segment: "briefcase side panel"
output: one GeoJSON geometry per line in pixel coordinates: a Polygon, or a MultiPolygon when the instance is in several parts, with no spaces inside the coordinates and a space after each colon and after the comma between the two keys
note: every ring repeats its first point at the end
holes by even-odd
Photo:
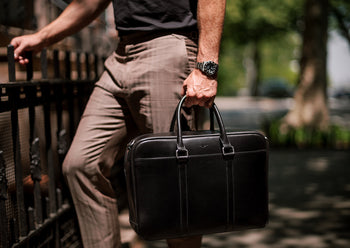
{"type": "Polygon", "coordinates": [[[234,167],[233,174],[234,172],[234,209],[235,213],[234,220],[234,224],[243,228],[261,227],[265,225],[268,219],[268,184],[267,179],[268,175],[267,173],[268,169],[267,160],[267,151],[258,151],[254,153],[242,153],[236,154],[233,165],[234,167]]]}
{"type": "Polygon", "coordinates": [[[124,161],[124,171],[126,180],[127,192],[128,192],[127,196],[129,212],[129,221],[133,229],[137,232],[138,228],[136,210],[136,203],[135,190],[136,190],[132,164],[132,149],[127,149],[125,154],[124,161]]]}

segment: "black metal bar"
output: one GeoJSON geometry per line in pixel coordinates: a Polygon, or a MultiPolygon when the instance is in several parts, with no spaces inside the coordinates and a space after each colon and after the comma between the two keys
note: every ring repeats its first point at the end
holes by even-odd
{"type": "Polygon", "coordinates": [[[77,89],[78,99],[77,98],[78,102],[78,112],[79,116],[82,116],[85,106],[84,95],[86,93],[87,89],[86,88],[88,87],[80,86],[81,85],[76,85],[77,89]]]}
{"type": "Polygon", "coordinates": [[[7,190],[6,166],[3,156],[3,151],[0,150],[0,215],[0,238],[1,240],[0,247],[6,248],[9,247],[8,240],[8,223],[6,210],[7,190]]]}
{"type": "Polygon", "coordinates": [[[14,55],[14,46],[12,45],[8,45],[7,52],[8,65],[8,69],[9,81],[11,82],[15,82],[16,80],[15,62],[14,55]]]}
{"type": "Polygon", "coordinates": [[[21,163],[20,145],[19,138],[18,115],[18,111],[16,107],[16,103],[19,98],[19,88],[12,88],[9,93],[10,102],[12,107],[11,114],[12,139],[13,145],[13,156],[15,167],[15,173],[16,193],[17,205],[18,217],[19,233],[20,237],[26,236],[28,231],[26,213],[24,203],[23,180],[23,171],[21,163]]]}
{"type": "MultiPolygon", "coordinates": [[[[34,192],[33,191],[34,197],[34,214],[33,218],[34,226],[35,227],[42,224],[43,220],[42,209],[41,195],[40,184],[41,178],[40,155],[40,150],[39,139],[36,135],[35,126],[35,105],[37,101],[37,94],[36,87],[31,86],[27,86],[25,89],[27,102],[29,109],[29,127],[30,133],[29,137],[30,151],[30,169],[31,177],[33,182],[34,192]]],[[[28,70],[33,69],[31,68],[27,68],[28,70]]],[[[31,225],[32,223],[28,224],[31,225]]]]}
{"type": "Polygon", "coordinates": [[[74,115],[75,117],[74,111],[75,113],[74,101],[74,85],[72,84],[67,84],[66,86],[68,101],[68,106],[70,106],[68,110],[69,118],[69,131],[70,139],[72,142],[75,131],[75,122],[74,115]]]}
{"type": "Polygon", "coordinates": [[[95,54],[94,57],[94,70],[95,74],[94,77],[95,75],[95,80],[97,80],[99,75],[99,70],[98,66],[99,58],[97,54],[95,54]]]}
{"type": "Polygon", "coordinates": [[[36,227],[42,224],[43,223],[42,208],[41,192],[40,185],[41,177],[40,156],[39,138],[37,137],[32,141],[30,150],[31,162],[30,167],[31,175],[34,185],[34,200],[35,214],[34,218],[35,224],[36,227]]]}
{"type": "Polygon", "coordinates": [[[35,100],[35,96],[36,92],[34,87],[26,86],[28,87],[25,87],[26,96],[28,109],[29,109],[29,125],[30,129],[29,136],[29,142],[31,143],[34,139],[34,133],[35,127],[34,129],[35,123],[35,106],[34,102],[35,100]]]}
{"type": "Polygon", "coordinates": [[[90,61],[89,57],[90,59],[90,54],[86,52],[85,55],[85,63],[86,69],[85,67],[86,71],[86,78],[89,79],[90,79],[90,61]]]}
{"type": "Polygon", "coordinates": [[[70,80],[71,78],[71,64],[70,57],[71,53],[68,51],[66,51],[65,54],[65,79],[66,79],[70,80]]]}
{"type": "Polygon", "coordinates": [[[80,52],[77,52],[76,55],[76,64],[77,68],[78,80],[81,80],[82,78],[81,63],[81,56],[80,52]]]}
{"type": "Polygon", "coordinates": [[[48,68],[47,61],[47,50],[45,49],[44,48],[41,52],[40,59],[41,67],[42,79],[47,79],[48,77],[48,73],[47,66],[48,68]]]}
{"type": "Polygon", "coordinates": [[[54,70],[54,78],[60,78],[60,73],[59,58],[59,52],[58,50],[54,50],[53,53],[54,70]]]}
{"type": "Polygon", "coordinates": [[[65,129],[63,129],[62,116],[63,110],[62,106],[63,96],[63,90],[62,85],[57,85],[55,88],[56,113],[57,119],[57,134],[56,132],[57,138],[57,151],[60,164],[62,164],[66,153],[68,148],[67,135],[65,129]]]}
{"type": "Polygon", "coordinates": [[[35,229],[35,225],[34,210],[32,207],[29,207],[28,210],[28,223],[29,231],[31,231],[35,229]]]}
{"type": "Polygon", "coordinates": [[[62,196],[62,192],[61,189],[57,188],[56,191],[57,197],[57,201],[58,209],[61,209],[63,204],[62,196]]]}
{"type": "Polygon", "coordinates": [[[25,53],[25,57],[27,58],[29,62],[26,65],[26,80],[29,81],[33,79],[33,56],[32,52],[26,51],[25,53]]]}
{"type": "Polygon", "coordinates": [[[50,117],[51,105],[50,100],[51,102],[51,91],[50,87],[46,86],[42,88],[42,92],[44,100],[44,115],[45,131],[46,145],[45,149],[47,156],[48,175],[49,179],[48,191],[49,195],[49,204],[50,214],[52,214],[56,213],[57,209],[56,200],[56,191],[55,176],[53,156],[52,146],[51,131],[51,122],[50,117]]]}
{"type": "Polygon", "coordinates": [[[9,243],[11,244],[15,243],[19,236],[19,232],[18,227],[17,220],[16,218],[12,218],[9,220],[10,230],[11,230],[10,234],[10,238],[9,243]]]}
{"type": "Polygon", "coordinates": [[[50,217],[50,213],[51,211],[50,206],[50,202],[49,197],[45,197],[46,214],[47,217],[50,217]]]}

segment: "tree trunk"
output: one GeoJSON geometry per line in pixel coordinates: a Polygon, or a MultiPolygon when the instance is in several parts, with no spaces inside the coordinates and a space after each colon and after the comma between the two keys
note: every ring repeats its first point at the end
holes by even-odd
{"type": "Polygon", "coordinates": [[[329,119],[327,103],[327,72],[326,68],[327,60],[327,46],[328,24],[328,8],[329,4],[328,0],[306,0],[304,12],[304,28],[302,54],[300,62],[300,76],[297,88],[294,97],[295,103],[294,107],[287,115],[284,120],[284,126],[293,127],[305,127],[313,129],[324,129],[328,127],[328,119],[329,119]]]}
{"type": "Polygon", "coordinates": [[[260,81],[260,52],[259,48],[258,43],[259,42],[255,41],[248,47],[247,54],[247,56],[245,60],[246,76],[246,84],[248,88],[250,97],[251,96],[258,96],[259,94],[258,90],[260,81]]]}

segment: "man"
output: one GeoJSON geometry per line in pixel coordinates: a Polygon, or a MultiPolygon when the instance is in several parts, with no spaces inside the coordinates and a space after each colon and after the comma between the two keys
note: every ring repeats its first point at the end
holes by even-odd
{"type": "MultiPolygon", "coordinates": [[[[182,93],[187,95],[186,106],[198,105],[208,107],[212,106],[217,90],[217,82],[216,77],[220,42],[225,10],[225,0],[166,0],[114,0],[115,23],[120,39],[117,50],[105,61],[105,70],[92,92],[69,151],[63,165],[63,172],[68,182],[78,217],[84,247],[121,247],[116,198],[109,179],[111,169],[115,162],[123,156],[126,143],[138,134],[149,132],[162,132],[168,130],[173,112],[182,93]]],[[[74,0],[56,20],[34,34],[14,38],[11,43],[15,48],[15,59],[22,64],[28,63],[28,59],[23,56],[24,52],[30,50],[36,52],[76,32],[94,20],[107,6],[111,0],[74,0]]],[[[184,247],[193,248],[200,247],[202,237],[190,237],[188,238],[167,240],[169,247],[184,247]]],[[[190,114],[186,118],[191,119],[190,114]]]]}

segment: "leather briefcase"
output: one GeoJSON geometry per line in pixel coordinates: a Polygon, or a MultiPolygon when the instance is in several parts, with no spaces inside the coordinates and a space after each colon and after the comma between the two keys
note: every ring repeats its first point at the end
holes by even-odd
{"type": "Polygon", "coordinates": [[[180,102],[176,110],[177,126],[177,131],[161,134],[146,134],[135,138],[128,145],[125,157],[125,171],[127,186],[130,221],[132,227],[140,237],[149,240],[172,238],[265,227],[268,219],[268,192],[267,183],[268,161],[268,142],[266,137],[258,131],[234,132],[226,132],[219,112],[215,104],[212,108],[218,123],[219,131],[204,131],[182,132],[180,121],[180,110],[185,97],[180,102]]]}

